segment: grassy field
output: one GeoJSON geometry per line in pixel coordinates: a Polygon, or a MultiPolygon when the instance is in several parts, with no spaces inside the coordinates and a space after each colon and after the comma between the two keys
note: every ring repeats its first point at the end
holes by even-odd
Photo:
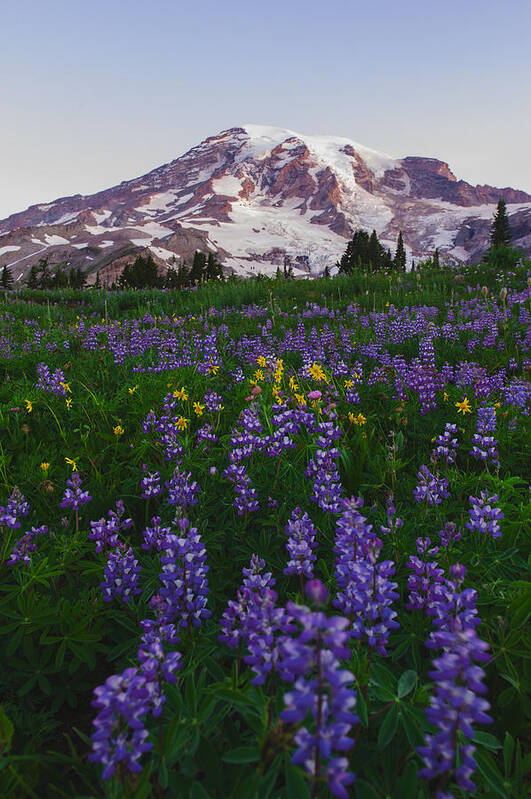
{"type": "Polygon", "coordinates": [[[0,795],[4,797],[172,797],[240,799],[343,797],[409,799],[524,796],[530,760],[523,747],[529,732],[529,444],[531,313],[530,265],[502,274],[485,265],[465,268],[459,277],[446,268],[396,276],[360,274],[315,282],[270,280],[213,284],[182,292],[22,291],[0,294],[0,649],[0,795]]]}

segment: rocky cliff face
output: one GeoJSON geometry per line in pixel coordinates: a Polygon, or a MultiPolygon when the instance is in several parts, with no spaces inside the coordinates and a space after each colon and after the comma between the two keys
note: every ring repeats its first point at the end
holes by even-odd
{"type": "Polygon", "coordinates": [[[177,159],[138,178],[90,196],[77,195],[34,206],[0,221],[0,263],[9,265],[17,282],[24,279],[32,265],[45,255],[51,264],[63,263],[86,270],[92,283],[98,271],[105,280],[115,279],[124,265],[138,253],[149,250],[161,268],[191,257],[196,249],[214,251],[229,271],[248,274],[273,271],[287,259],[299,274],[317,274],[338,260],[355,228],[376,229],[381,240],[393,250],[398,232],[401,228],[409,258],[427,257],[437,247],[448,260],[465,261],[476,259],[487,247],[490,224],[499,197],[506,199],[515,244],[531,250],[531,195],[514,189],[471,185],[454,177],[447,163],[431,158],[409,157],[397,160],[341,137],[307,136],[281,129],[249,125],[231,129],[209,138],[177,159]]]}

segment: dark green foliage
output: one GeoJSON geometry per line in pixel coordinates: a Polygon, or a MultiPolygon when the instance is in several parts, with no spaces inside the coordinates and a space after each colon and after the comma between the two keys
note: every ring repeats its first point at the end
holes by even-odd
{"type": "Polygon", "coordinates": [[[13,283],[13,277],[7,265],[4,265],[2,269],[0,281],[0,286],[4,289],[8,289],[12,287],[13,283]]]}
{"type": "Polygon", "coordinates": [[[438,269],[440,265],[439,260],[439,250],[437,247],[434,252],[432,260],[432,264],[435,269],[438,269]]]}
{"type": "Polygon", "coordinates": [[[373,230],[371,236],[364,230],[355,230],[352,240],[348,244],[345,252],[338,263],[339,272],[345,274],[350,274],[357,269],[376,271],[383,269],[387,269],[390,265],[391,259],[389,251],[383,247],[379,241],[375,230],[373,230]]]}
{"type": "Polygon", "coordinates": [[[400,230],[397,242],[397,247],[394,258],[392,263],[393,269],[398,271],[405,272],[406,266],[406,254],[403,241],[402,232],[400,230]]]}
{"type": "Polygon", "coordinates": [[[491,228],[490,237],[490,250],[510,245],[511,239],[511,232],[507,213],[505,200],[500,199],[497,205],[497,209],[494,216],[491,228]]]}
{"type": "Polygon", "coordinates": [[[146,256],[139,255],[132,264],[127,264],[124,268],[118,282],[121,287],[137,289],[143,288],[156,287],[160,285],[160,279],[158,273],[158,269],[150,252],[146,256]]]}

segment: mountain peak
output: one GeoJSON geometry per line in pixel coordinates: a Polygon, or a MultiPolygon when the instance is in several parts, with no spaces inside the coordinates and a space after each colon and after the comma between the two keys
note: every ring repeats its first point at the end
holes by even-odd
{"type": "Polygon", "coordinates": [[[298,274],[317,273],[335,264],[355,229],[376,230],[381,241],[393,250],[401,229],[409,258],[429,257],[437,246],[449,259],[466,261],[477,257],[488,245],[488,232],[498,198],[520,205],[512,209],[521,247],[531,247],[531,195],[516,190],[472,185],[457,179],[444,160],[412,156],[398,160],[343,136],[298,133],[289,129],[266,125],[246,124],[212,135],[175,160],[146,174],[90,196],[77,195],[34,206],[0,222],[0,259],[14,270],[15,279],[23,279],[32,264],[45,255],[53,263],[63,262],[115,280],[116,270],[141,251],[149,249],[162,269],[200,249],[215,252],[227,269],[240,273],[273,272],[287,260],[298,274]]]}

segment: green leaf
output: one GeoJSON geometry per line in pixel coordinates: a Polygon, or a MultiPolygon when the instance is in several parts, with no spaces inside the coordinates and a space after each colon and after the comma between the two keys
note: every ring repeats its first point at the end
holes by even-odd
{"type": "Polygon", "coordinates": [[[378,746],[382,751],[389,744],[394,737],[396,733],[398,725],[398,710],[395,703],[385,715],[384,719],[379,731],[378,738],[378,746]]]}
{"type": "Polygon", "coordinates": [[[398,782],[398,787],[399,789],[397,795],[401,797],[401,799],[417,799],[418,795],[418,770],[417,765],[413,760],[409,760],[406,764],[403,772],[398,782]]]}
{"type": "Polygon", "coordinates": [[[357,799],[380,799],[380,794],[374,789],[370,783],[362,779],[357,778],[354,784],[357,799]]]}
{"type": "Polygon", "coordinates": [[[190,795],[190,799],[210,799],[210,796],[205,789],[201,783],[195,780],[191,788],[190,795]]]}
{"type": "Polygon", "coordinates": [[[490,733],[482,731],[474,731],[473,742],[478,744],[488,749],[494,750],[500,749],[502,746],[501,742],[493,735],[490,733]]]}
{"type": "Polygon", "coordinates": [[[230,750],[223,756],[222,761],[229,763],[249,763],[258,761],[260,758],[260,751],[258,747],[250,747],[242,746],[230,750]]]}
{"type": "Polygon", "coordinates": [[[2,705],[0,707],[0,751],[4,754],[10,751],[12,737],[14,732],[14,727],[11,721],[5,712],[2,705]]]}
{"type": "Polygon", "coordinates": [[[285,772],[286,792],[286,799],[309,799],[310,794],[308,782],[302,775],[300,771],[293,766],[289,760],[287,760],[285,772]]]}
{"type": "Polygon", "coordinates": [[[507,777],[510,772],[513,759],[515,744],[514,738],[506,731],[503,748],[503,753],[505,776],[507,777]]]}
{"type": "Polygon", "coordinates": [[[417,679],[417,675],[416,671],[412,670],[406,670],[400,677],[398,683],[397,696],[401,699],[409,694],[413,689],[416,683],[417,679]]]}
{"type": "Polygon", "coordinates": [[[504,799],[509,799],[509,795],[504,785],[503,778],[491,756],[486,751],[479,749],[474,755],[479,771],[496,794],[504,799]]]}
{"type": "Polygon", "coordinates": [[[357,692],[356,707],[356,711],[361,723],[363,727],[368,728],[368,716],[367,705],[364,697],[361,691],[357,692]]]}

